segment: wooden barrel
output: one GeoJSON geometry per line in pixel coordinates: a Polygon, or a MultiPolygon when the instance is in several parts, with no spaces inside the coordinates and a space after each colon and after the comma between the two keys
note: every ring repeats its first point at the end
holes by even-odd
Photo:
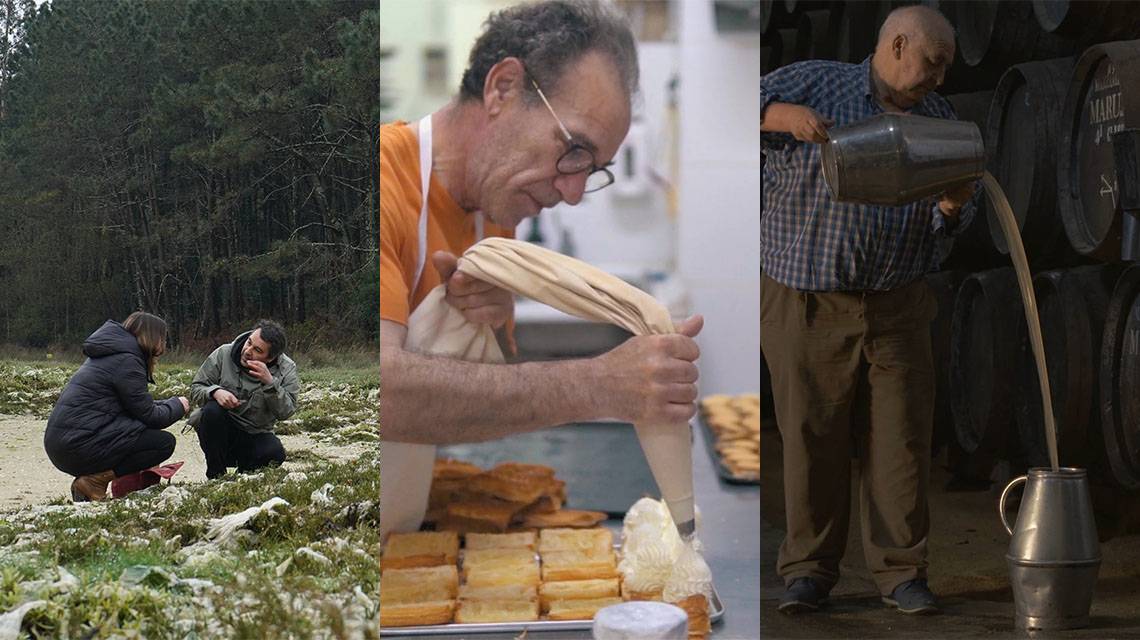
{"type": "MultiPolygon", "coordinates": [[[[1104,321],[1110,295],[1121,269],[1114,265],[1095,265],[1066,270],[1047,271],[1035,275],[1033,281],[1038,308],[1057,430],[1059,458],[1062,465],[1090,468],[1103,459],[1098,431],[1100,427],[1099,397],[1097,383],[1104,321]]],[[[1018,358],[1017,384],[1014,400],[1019,446],[1029,467],[1050,465],[1045,435],[1043,411],[1036,364],[1029,342],[1027,332],[1023,332],[1018,358]]]]}
{"type": "MultiPolygon", "coordinates": [[[[1069,245],[1056,201],[1056,178],[1057,131],[1060,127],[1061,109],[1075,61],[1072,57],[1014,65],[1003,74],[994,91],[984,130],[988,158],[987,169],[1000,183],[1018,224],[1028,259],[1034,268],[1054,268],[1073,265],[1078,258],[1069,245]]],[[[995,249],[1002,254],[1009,254],[1005,236],[987,202],[987,226],[995,249]]]]}
{"type": "Polygon", "coordinates": [[[842,62],[859,63],[872,53],[875,47],[879,25],[877,21],[878,13],[878,2],[848,2],[838,1],[830,6],[831,16],[829,23],[830,40],[833,44],[834,58],[842,62]]]}
{"type": "Polygon", "coordinates": [[[763,44],[767,44],[768,37],[776,37],[779,29],[786,28],[795,28],[798,21],[798,16],[793,9],[788,9],[786,2],[773,0],[761,0],[759,4],[761,39],[763,44]]]}
{"type": "Polygon", "coordinates": [[[1100,354],[1099,385],[1102,436],[1112,475],[1121,486],[1130,489],[1140,489],[1140,265],[1134,264],[1126,269],[1117,281],[1107,308],[1100,354]]]}
{"type": "Polygon", "coordinates": [[[1012,64],[1070,54],[1076,49],[1074,44],[1059,36],[1043,32],[1033,17],[1033,7],[1024,1],[993,0],[977,0],[955,3],[948,16],[957,29],[959,54],[970,67],[985,67],[989,69],[1003,69],[1012,64]]]}
{"type": "Polygon", "coordinates": [[[830,39],[829,28],[830,12],[825,9],[804,12],[799,18],[796,42],[797,48],[797,57],[802,60],[815,59],[832,59],[833,55],[832,41],[830,39]]]}
{"type": "Polygon", "coordinates": [[[1033,0],[1032,5],[1037,23],[1043,31],[1067,37],[1085,46],[1096,43],[1140,37],[1140,0],[1033,0]]]}
{"type": "Polygon", "coordinates": [[[790,27],[778,29],[779,38],[781,42],[781,52],[780,65],[784,66],[792,63],[798,61],[796,44],[797,40],[798,32],[797,28],[790,27]]]}
{"type": "Polygon", "coordinates": [[[932,455],[937,455],[947,444],[955,439],[955,430],[950,401],[950,375],[949,370],[954,302],[959,286],[968,273],[961,271],[942,271],[929,274],[925,278],[938,303],[938,313],[930,328],[933,360],[935,373],[935,401],[932,443],[932,455]]]}
{"type": "Polygon", "coordinates": [[[958,444],[966,454],[994,461],[1006,455],[1013,418],[1011,398],[1018,342],[1024,323],[1014,271],[1010,267],[972,274],[964,280],[956,296],[952,321],[950,372],[950,399],[958,444]]]}
{"type": "Polygon", "coordinates": [[[778,66],[779,52],[775,51],[771,45],[766,42],[760,49],[761,76],[771,72],[778,66]]]}
{"type": "Polygon", "coordinates": [[[1121,218],[1111,135],[1120,129],[1140,127],[1140,40],[1093,45],[1077,61],[1066,96],[1062,113],[1060,146],[1057,165],[1058,201],[1067,237],[1076,252],[1102,261],[1116,261],[1120,258],[1121,236],[1121,218]]]}

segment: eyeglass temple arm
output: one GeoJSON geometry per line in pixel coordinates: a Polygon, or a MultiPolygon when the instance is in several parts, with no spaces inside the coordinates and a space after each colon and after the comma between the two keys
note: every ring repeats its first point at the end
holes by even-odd
{"type": "Polygon", "coordinates": [[[535,80],[531,77],[531,82],[538,94],[549,111],[556,121],[560,129],[567,141],[572,143],[573,138],[555,113],[552,107],[542,91],[538,86],[535,80]]]}

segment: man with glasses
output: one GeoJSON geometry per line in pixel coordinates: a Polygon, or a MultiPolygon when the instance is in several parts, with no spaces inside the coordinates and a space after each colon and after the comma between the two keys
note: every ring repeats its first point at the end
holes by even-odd
{"type": "Polygon", "coordinates": [[[381,283],[381,409],[384,438],[393,442],[435,444],[482,441],[564,423],[609,417],[645,424],[685,422],[695,411],[698,348],[694,341],[702,322],[698,316],[680,324],[676,335],[632,338],[608,353],[586,360],[489,365],[426,356],[405,350],[408,317],[433,288],[446,282],[447,300],[471,321],[494,326],[507,345],[514,304],[510,293],[456,272],[456,257],[484,236],[512,236],[517,223],[563,201],[574,206],[588,193],[607,187],[615,178],[607,168],[629,128],[631,95],[637,90],[638,70],[634,39],[625,21],[603,2],[546,1],[512,7],[491,15],[473,49],[457,98],[418,123],[393,123],[380,127],[381,283]]]}

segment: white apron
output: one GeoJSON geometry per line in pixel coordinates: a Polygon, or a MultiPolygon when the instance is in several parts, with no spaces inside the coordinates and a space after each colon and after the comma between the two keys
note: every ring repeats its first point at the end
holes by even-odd
{"type": "MultiPolygon", "coordinates": [[[[432,445],[388,441],[382,437],[380,445],[381,504],[380,538],[383,542],[391,531],[406,532],[418,530],[426,513],[436,448],[432,445]]],[[[474,354],[480,357],[468,357],[467,353],[449,349],[447,343],[436,338],[454,333],[446,326],[441,326],[435,314],[428,311],[436,308],[445,291],[445,287],[439,285],[409,317],[405,347],[413,351],[461,359],[503,363],[503,357],[492,332],[490,344],[485,347],[487,353],[474,354]],[[434,340],[442,344],[430,344],[434,340]]],[[[432,139],[431,116],[427,115],[418,122],[422,203],[418,227],[418,250],[417,265],[411,291],[417,291],[427,259],[428,199],[432,162],[432,139]]],[[[481,213],[476,216],[476,241],[481,240],[483,235],[483,217],[481,213]]],[[[383,433],[383,406],[380,407],[381,427],[383,433]]]]}

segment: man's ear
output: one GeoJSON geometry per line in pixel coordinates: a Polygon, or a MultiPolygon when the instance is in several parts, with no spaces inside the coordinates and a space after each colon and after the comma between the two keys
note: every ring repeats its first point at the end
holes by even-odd
{"type": "Polygon", "coordinates": [[[525,68],[520,59],[513,57],[507,57],[495,64],[488,73],[485,80],[483,95],[484,105],[489,115],[498,115],[506,105],[516,99],[521,97],[525,89],[526,75],[525,68]]]}
{"type": "Polygon", "coordinates": [[[903,50],[908,43],[906,35],[902,34],[898,34],[892,41],[892,52],[896,60],[901,59],[903,50]]]}

